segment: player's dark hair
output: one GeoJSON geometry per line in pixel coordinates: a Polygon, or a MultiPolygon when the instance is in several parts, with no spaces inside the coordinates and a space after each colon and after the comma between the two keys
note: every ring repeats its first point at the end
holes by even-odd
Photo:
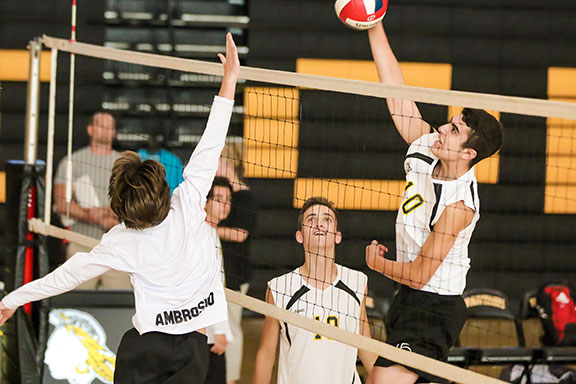
{"type": "Polygon", "coordinates": [[[110,179],[109,188],[110,208],[128,228],[143,229],[160,224],[168,215],[170,208],[170,189],[166,180],[166,173],[163,165],[153,159],[142,162],[138,154],[131,151],[124,151],[114,163],[110,179]]]}
{"type": "Polygon", "coordinates": [[[501,148],[503,140],[503,126],[496,118],[487,112],[480,109],[464,108],[462,112],[463,120],[471,130],[468,139],[463,145],[464,148],[472,148],[477,152],[477,156],[470,161],[470,166],[473,166],[482,160],[491,156],[501,148]]]}
{"type": "Polygon", "coordinates": [[[334,214],[336,220],[337,218],[337,211],[333,203],[327,199],[323,197],[311,197],[305,201],[299,213],[298,220],[298,231],[302,230],[303,223],[304,217],[304,213],[311,207],[317,205],[322,205],[328,207],[334,214]]]}
{"type": "Polygon", "coordinates": [[[224,187],[228,188],[231,195],[233,192],[232,185],[226,177],[216,176],[213,181],[211,188],[207,196],[208,200],[214,196],[214,190],[216,186],[224,187]]]}

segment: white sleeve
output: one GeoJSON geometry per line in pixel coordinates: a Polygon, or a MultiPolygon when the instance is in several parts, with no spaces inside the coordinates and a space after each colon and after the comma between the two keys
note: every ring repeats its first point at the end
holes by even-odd
{"type": "Polygon", "coordinates": [[[61,266],[42,278],[33,281],[17,289],[6,296],[2,299],[2,303],[9,309],[15,309],[27,303],[44,299],[70,291],[82,283],[103,274],[113,268],[118,268],[118,264],[119,260],[109,254],[102,252],[103,248],[100,244],[89,253],[77,253],[61,266]]]}
{"type": "Polygon", "coordinates": [[[216,335],[225,335],[228,343],[233,340],[231,329],[228,321],[223,321],[212,325],[206,328],[206,332],[207,340],[208,344],[214,344],[216,335]]]}
{"type": "Polygon", "coordinates": [[[188,163],[183,172],[184,181],[174,191],[172,203],[174,208],[181,207],[185,220],[193,224],[197,224],[204,220],[204,207],[207,195],[210,189],[217,170],[219,157],[224,146],[234,104],[234,100],[215,96],[205,130],[188,163]]]}

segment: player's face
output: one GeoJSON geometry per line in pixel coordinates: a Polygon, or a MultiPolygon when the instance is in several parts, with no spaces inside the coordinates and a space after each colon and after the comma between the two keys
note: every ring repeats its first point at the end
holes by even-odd
{"type": "Polygon", "coordinates": [[[107,113],[99,113],[94,116],[92,124],[88,126],[88,132],[90,136],[93,143],[102,146],[111,146],[114,138],[116,134],[115,125],[115,120],[113,116],[107,113]]]}
{"type": "Polygon", "coordinates": [[[340,243],[341,235],[337,230],[337,222],[334,212],[326,206],[322,205],[315,205],[310,207],[304,212],[302,228],[297,235],[297,240],[302,243],[306,251],[323,254],[334,249],[335,244],[340,243]]]}
{"type": "Polygon", "coordinates": [[[214,186],[213,196],[207,200],[206,207],[206,211],[209,219],[211,219],[218,223],[223,220],[229,215],[231,207],[230,203],[231,201],[231,193],[229,188],[222,186],[214,186]]]}
{"type": "Polygon", "coordinates": [[[471,129],[463,120],[462,114],[458,114],[453,117],[451,121],[439,127],[438,131],[439,135],[438,140],[434,142],[431,148],[432,153],[440,159],[446,161],[454,161],[461,158],[464,150],[463,145],[468,139],[471,129]]]}

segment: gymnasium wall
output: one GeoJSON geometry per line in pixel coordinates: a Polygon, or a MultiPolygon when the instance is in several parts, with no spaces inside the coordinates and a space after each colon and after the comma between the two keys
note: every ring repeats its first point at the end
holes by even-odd
{"type": "MultiPolygon", "coordinates": [[[[423,63],[413,68],[413,84],[449,89],[541,98],[576,99],[576,83],[572,74],[576,64],[576,4],[568,0],[550,2],[499,0],[444,1],[440,0],[391,1],[385,23],[393,47],[402,64],[423,63]]],[[[559,155],[548,151],[548,127],[545,119],[504,115],[500,117],[506,128],[505,144],[494,163],[497,177],[480,185],[482,215],[471,244],[472,270],[469,276],[469,287],[495,287],[515,297],[551,278],[576,280],[576,262],[572,256],[576,250],[574,209],[568,197],[550,204],[551,188],[573,185],[571,175],[551,181],[548,167],[559,155]]],[[[358,106],[348,104],[347,99],[302,89],[295,100],[301,109],[298,139],[291,148],[298,156],[293,168],[282,177],[253,170],[248,176],[260,206],[257,229],[252,244],[252,254],[258,270],[251,288],[256,295],[263,296],[266,280],[296,266],[303,261],[302,249],[293,239],[297,213],[295,201],[301,179],[327,177],[341,179],[379,180],[392,185],[402,179],[401,162],[405,148],[391,126],[385,102],[371,99],[358,106]],[[346,119],[352,113],[358,116],[352,130],[346,119]]],[[[246,2],[250,19],[245,33],[236,26],[230,27],[244,47],[242,61],[251,66],[339,76],[344,70],[350,78],[365,74],[371,56],[366,33],[349,30],[336,19],[331,0],[251,0],[246,2]]],[[[69,37],[70,0],[48,2],[5,0],[0,3],[0,81],[2,85],[0,140],[0,173],[7,159],[23,157],[26,85],[22,78],[26,61],[25,47],[29,40],[44,33],[60,37],[69,37]],[[22,64],[8,67],[2,57],[10,63],[17,58],[22,64]]],[[[389,207],[366,207],[362,210],[342,209],[340,222],[346,241],[336,249],[341,263],[366,270],[362,248],[370,238],[377,238],[393,246],[395,212],[389,207]]],[[[98,109],[111,90],[123,92],[118,85],[104,85],[102,78],[103,68],[93,61],[77,62],[79,81],[76,87],[76,127],[84,126],[90,113],[98,109]]],[[[110,1],[81,2],[78,40],[98,44],[114,38],[139,40],[138,25],[129,33],[121,33],[121,28],[106,26],[103,14],[110,1]]],[[[65,125],[67,109],[66,56],[61,54],[58,76],[62,81],[58,89],[57,122],[65,125]]],[[[41,90],[40,153],[44,153],[48,87],[44,82],[41,90]]],[[[393,284],[369,272],[371,290],[378,296],[389,297],[393,284]]],[[[449,115],[448,108],[426,108],[425,115],[431,122],[440,123],[449,115]]],[[[57,129],[56,162],[64,155],[65,126],[57,129]]],[[[87,138],[83,129],[75,129],[75,147],[87,144],[87,138]]],[[[181,1],[190,6],[222,5],[228,2],[181,1]]],[[[0,191],[0,225],[7,225],[0,191]]],[[[204,34],[185,35],[207,40],[214,27],[204,34]]],[[[192,148],[183,146],[180,154],[185,158],[192,148]]],[[[151,120],[145,115],[140,121],[151,120]]]]}

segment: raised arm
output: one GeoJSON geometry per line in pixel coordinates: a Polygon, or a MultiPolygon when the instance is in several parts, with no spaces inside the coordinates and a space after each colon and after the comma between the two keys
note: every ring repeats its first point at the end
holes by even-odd
{"type": "Polygon", "coordinates": [[[426,240],[417,258],[411,262],[399,262],[386,259],[383,254],[388,250],[375,241],[366,247],[366,260],[368,267],[382,274],[395,281],[415,289],[420,289],[428,283],[451,249],[459,233],[473,221],[474,211],[465,205],[462,200],[446,207],[440,218],[434,226],[434,229],[426,240]]]}
{"type": "MultiPolygon", "coordinates": [[[[253,376],[252,384],[269,384],[271,380],[273,368],[275,360],[278,341],[280,330],[280,325],[277,319],[266,316],[265,320],[259,348],[257,353],[254,373],[253,376]]],[[[274,300],[269,288],[268,287],[266,294],[266,301],[269,303],[274,304],[274,300]]]]}
{"type": "MultiPolygon", "coordinates": [[[[379,77],[382,83],[404,85],[405,83],[399,64],[391,48],[384,30],[383,25],[380,23],[368,31],[370,44],[379,77]]],[[[410,144],[426,133],[430,133],[430,125],[421,119],[422,117],[415,102],[407,100],[393,99],[387,99],[387,104],[397,130],[405,141],[410,144]]]]}
{"type": "Polygon", "coordinates": [[[190,208],[184,210],[188,213],[192,210],[203,211],[204,204],[214,178],[217,169],[219,157],[224,145],[231,117],[237,80],[239,75],[240,67],[236,46],[229,32],[226,37],[226,56],[220,54],[219,56],[224,68],[224,74],[218,96],[214,100],[205,130],[183,173],[184,180],[174,192],[174,197],[185,205],[192,204],[190,208]]]}

